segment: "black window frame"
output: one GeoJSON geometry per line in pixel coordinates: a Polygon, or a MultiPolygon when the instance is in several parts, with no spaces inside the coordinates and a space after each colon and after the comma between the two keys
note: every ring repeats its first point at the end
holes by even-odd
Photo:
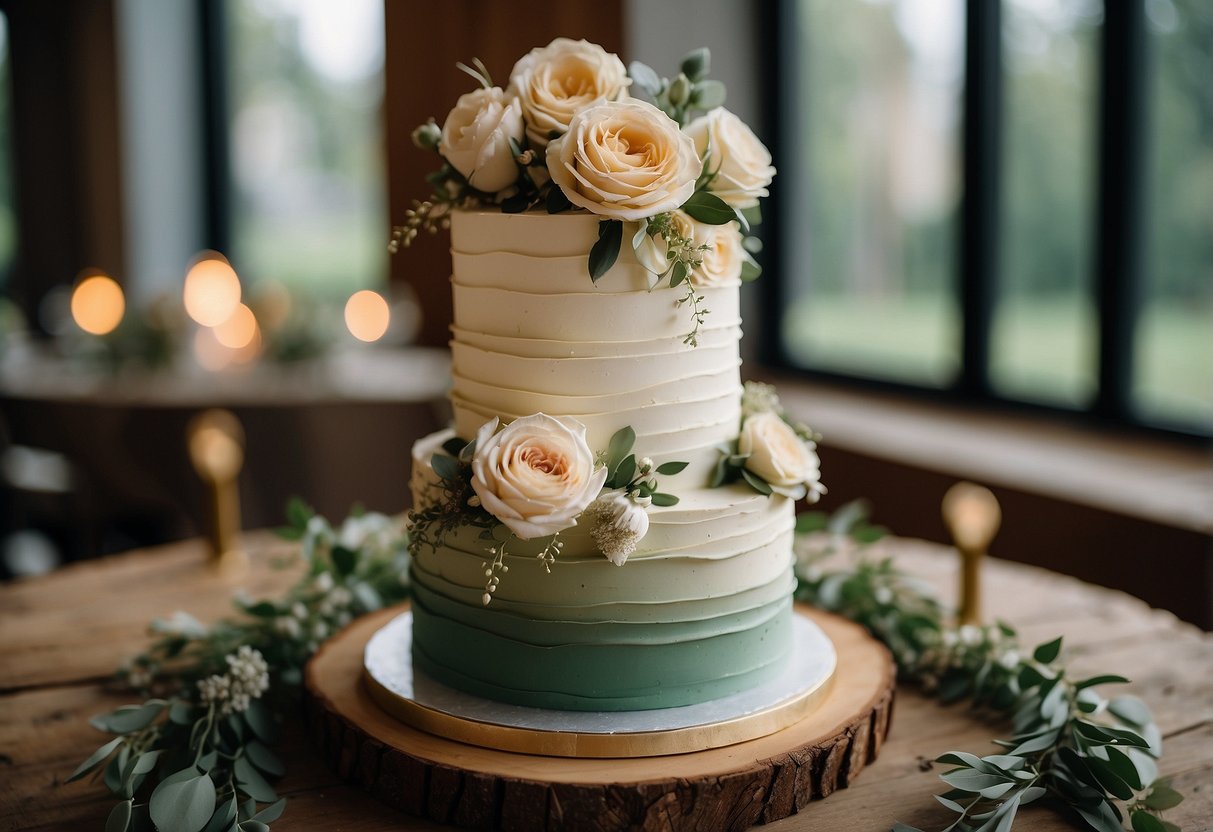
{"type": "MultiPolygon", "coordinates": [[[[1145,420],[1133,409],[1134,345],[1146,275],[1146,219],[1144,209],[1147,184],[1150,61],[1145,0],[1106,0],[1099,38],[1097,124],[1092,150],[1097,154],[1096,192],[1093,207],[1094,250],[1092,284],[1098,311],[1097,383],[1095,396],[1087,408],[1065,408],[998,395],[990,383],[990,336],[1000,277],[1001,148],[1003,111],[1002,0],[966,0],[961,148],[962,189],[956,229],[958,241],[956,285],[961,313],[960,369],[951,385],[939,388],[802,366],[793,361],[785,346],[779,312],[787,307],[791,285],[788,268],[798,234],[786,225],[795,177],[783,176],[774,182],[763,232],[768,278],[760,282],[763,326],[758,351],[766,366],[827,382],[986,407],[1047,414],[1063,420],[1206,444],[1213,438],[1201,426],[1145,420]]],[[[796,171],[793,108],[789,104],[799,99],[797,73],[784,71],[800,48],[797,0],[772,0],[762,4],[759,34],[766,58],[762,71],[764,128],[778,169],[796,171]]]]}

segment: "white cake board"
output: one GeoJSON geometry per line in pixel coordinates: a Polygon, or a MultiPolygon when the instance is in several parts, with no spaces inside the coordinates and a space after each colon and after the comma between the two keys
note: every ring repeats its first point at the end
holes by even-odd
{"type": "Polygon", "coordinates": [[[793,637],[788,661],[779,676],[753,689],[708,702],[672,708],[637,711],[591,712],[534,708],[492,701],[445,686],[413,668],[411,654],[412,612],[400,613],[370,637],[363,658],[365,676],[372,698],[395,718],[439,736],[493,749],[554,756],[615,758],[687,753],[743,742],[772,734],[803,718],[827,696],[835,674],[837,655],[829,638],[810,618],[793,615],[793,637]]]}

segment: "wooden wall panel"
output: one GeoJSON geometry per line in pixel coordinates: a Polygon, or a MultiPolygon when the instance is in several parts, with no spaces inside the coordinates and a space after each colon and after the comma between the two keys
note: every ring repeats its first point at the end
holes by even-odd
{"type": "Polygon", "coordinates": [[[59,0],[53,3],[0,0],[0,9],[8,19],[12,75],[13,163],[18,223],[18,254],[8,290],[35,323],[38,305],[49,288],[72,281],[79,270],[87,266],[100,267],[120,279],[125,265],[118,114],[117,69],[113,0],[59,0]]]}
{"type": "MultiPolygon", "coordinates": [[[[482,0],[445,0],[435,3],[413,3],[402,0],[385,0],[385,106],[390,212],[394,223],[400,222],[413,199],[423,199],[430,193],[423,177],[436,168],[436,156],[413,147],[410,136],[414,127],[433,116],[440,125],[458,96],[475,88],[473,80],[455,68],[455,61],[469,62],[477,56],[486,63],[496,84],[505,87],[513,63],[526,52],[559,36],[586,38],[616,53],[623,49],[623,3],[619,0],[544,0],[523,5],[482,0]]],[[[446,345],[451,315],[449,238],[442,234],[436,238],[422,238],[392,257],[391,280],[410,283],[420,298],[423,314],[420,343],[431,345],[446,345]]]]}

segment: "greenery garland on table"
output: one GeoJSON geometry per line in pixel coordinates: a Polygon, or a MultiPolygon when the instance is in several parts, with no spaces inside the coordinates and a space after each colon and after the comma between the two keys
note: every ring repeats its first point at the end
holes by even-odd
{"type": "MultiPolygon", "coordinates": [[[[407,598],[407,537],[399,521],[379,514],[354,514],[336,528],[297,501],[290,506],[284,536],[298,542],[307,573],[278,600],[236,599],[239,615],[207,627],[182,612],[151,626],[158,639],[118,673],[121,684],[152,697],[93,719],[93,726],[114,736],[79,766],[68,782],[99,772],[107,788],[119,798],[106,823],[106,832],[159,829],[163,832],[264,832],[286,807],[270,783],[286,769],[269,748],[277,738],[279,715],[295,708],[304,664],[322,641],[353,618],[407,598]]],[[[830,518],[814,512],[798,518],[796,597],[861,623],[892,650],[901,677],[948,702],[969,698],[974,706],[1012,715],[1012,737],[995,741],[1004,752],[984,757],[953,751],[936,760],[953,767],[939,776],[952,788],[935,799],[958,816],[945,830],[1001,832],[1011,829],[1019,806],[1048,798],[1072,809],[1096,832],[1117,832],[1127,813],[1134,832],[1178,830],[1157,815],[1183,798],[1156,774],[1162,739],[1146,705],[1132,696],[1103,699],[1094,687],[1128,680],[1114,674],[1071,680],[1060,662],[1060,637],[1024,654],[1008,625],[953,627],[939,602],[867,547],[884,533],[866,522],[862,508],[853,503],[830,518]],[[840,554],[848,556],[846,566],[827,568],[840,554]]],[[[899,823],[894,832],[912,832],[899,823]]]]}

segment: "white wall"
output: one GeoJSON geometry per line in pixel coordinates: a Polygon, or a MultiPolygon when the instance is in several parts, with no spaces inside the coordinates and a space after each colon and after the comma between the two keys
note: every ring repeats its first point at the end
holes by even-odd
{"type": "Polygon", "coordinates": [[[759,4],[750,0],[625,0],[625,61],[639,60],[649,65],[663,77],[676,76],[681,57],[693,49],[706,45],[711,50],[712,62],[710,76],[723,82],[729,91],[725,106],[753,127],[758,124],[759,111],[758,66],[761,58],[756,49],[759,4]]]}
{"type": "Polygon", "coordinates": [[[118,0],[116,14],[116,34],[118,49],[127,266],[125,281],[129,293],[138,300],[179,287],[190,260],[202,246],[204,236],[203,139],[200,101],[201,89],[197,11],[195,3],[157,0],[118,0]]]}

